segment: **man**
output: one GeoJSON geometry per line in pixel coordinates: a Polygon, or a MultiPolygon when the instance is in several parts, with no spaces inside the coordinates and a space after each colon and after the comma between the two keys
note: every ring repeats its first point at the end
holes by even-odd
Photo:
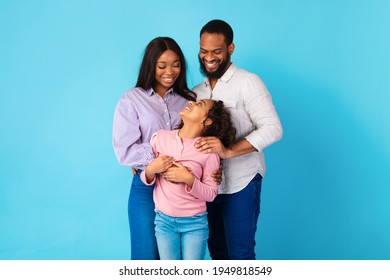
{"type": "Polygon", "coordinates": [[[197,142],[198,149],[203,152],[217,152],[223,161],[223,178],[217,198],[207,206],[210,232],[208,243],[211,259],[255,259],[255,236],[260,209],[260,198],[262,179],[265,173],[264,148],[279,140],[283,134],[281,124],[270,95],[262,81],[257,75],[238,68],[231,60],[231,56],[234,52],[233,31],[229,24],[221,20],[212,20],[201,29],[199,58],[201,69],[206,78],[204,82],[196,86],[193,90],[197,95],[198,99],[210,98],[216,100],[222,100],[231,113],[234,126],[237,130],[235,144],[225,148],[216,137],[205,137],[197,142]]]}

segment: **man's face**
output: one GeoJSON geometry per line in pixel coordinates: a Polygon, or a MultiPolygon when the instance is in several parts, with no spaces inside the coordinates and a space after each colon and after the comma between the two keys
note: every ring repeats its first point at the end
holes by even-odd
{"type": "Polygon", "coordinates": [[[230,55],[234,52],[234,47],[233,43],[228,46],[226,44],[224,35],[215,33],[211,34],[206,32],[201,35],[200,42],[200,46],[199,59],[201,71],[204,74],[208,77],[213,79],[217,79],[221,77],[230,65],[230,55]]]}

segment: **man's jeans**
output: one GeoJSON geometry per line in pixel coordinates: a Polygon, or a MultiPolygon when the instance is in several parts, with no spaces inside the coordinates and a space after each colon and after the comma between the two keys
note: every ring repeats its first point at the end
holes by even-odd
{"type": "Polygon", "coordinates": [[[257,174],[245,188],[237,193],[231,194],[219,194],[213,202],[207,203],[210,237],[208,241],[208,245],[211,258],[218,260],[232,260],[255,259],[255,235],[257,228],[257,223],[260,211],[260,199],[262,180],[261,175],[257,174]]]}

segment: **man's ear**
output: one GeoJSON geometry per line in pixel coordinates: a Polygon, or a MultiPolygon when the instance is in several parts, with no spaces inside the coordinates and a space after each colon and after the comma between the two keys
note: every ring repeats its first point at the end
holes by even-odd
{"type": "Polygon", "coordinates": [[[228,47],[228,52],[231,56],[233,54],[235,47],[234,43],[231,43],[228,47]]]}

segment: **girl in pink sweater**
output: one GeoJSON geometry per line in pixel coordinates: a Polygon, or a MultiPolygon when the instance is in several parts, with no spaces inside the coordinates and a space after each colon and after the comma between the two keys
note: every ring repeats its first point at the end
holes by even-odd
{"type": "Polygon", "coordinates": [[[230,114],[224,107],[222,101],[215,101],[208,99],[204,99],[197,102],[190,102],[179,114],[183,120],[178,129],[173,131],[161,130],[152,135],[151,144],[156,157],[141,174],[141,180],[148,185],[155,186],[153,195],[156,213],[155,226],[158,248],[161,259],[204,259],[208,234],[208,225],[206,207],[206,201],[213,201],[217,194],[218,185],[211,176],[212,172],[219,168],[220,160],[217,153],[202,153],[197,151],[195,144],[199,137],[210,136],[217,136],[226,147],[233,143],[235,136],[235,130],[230,119],[230,114]]]}

